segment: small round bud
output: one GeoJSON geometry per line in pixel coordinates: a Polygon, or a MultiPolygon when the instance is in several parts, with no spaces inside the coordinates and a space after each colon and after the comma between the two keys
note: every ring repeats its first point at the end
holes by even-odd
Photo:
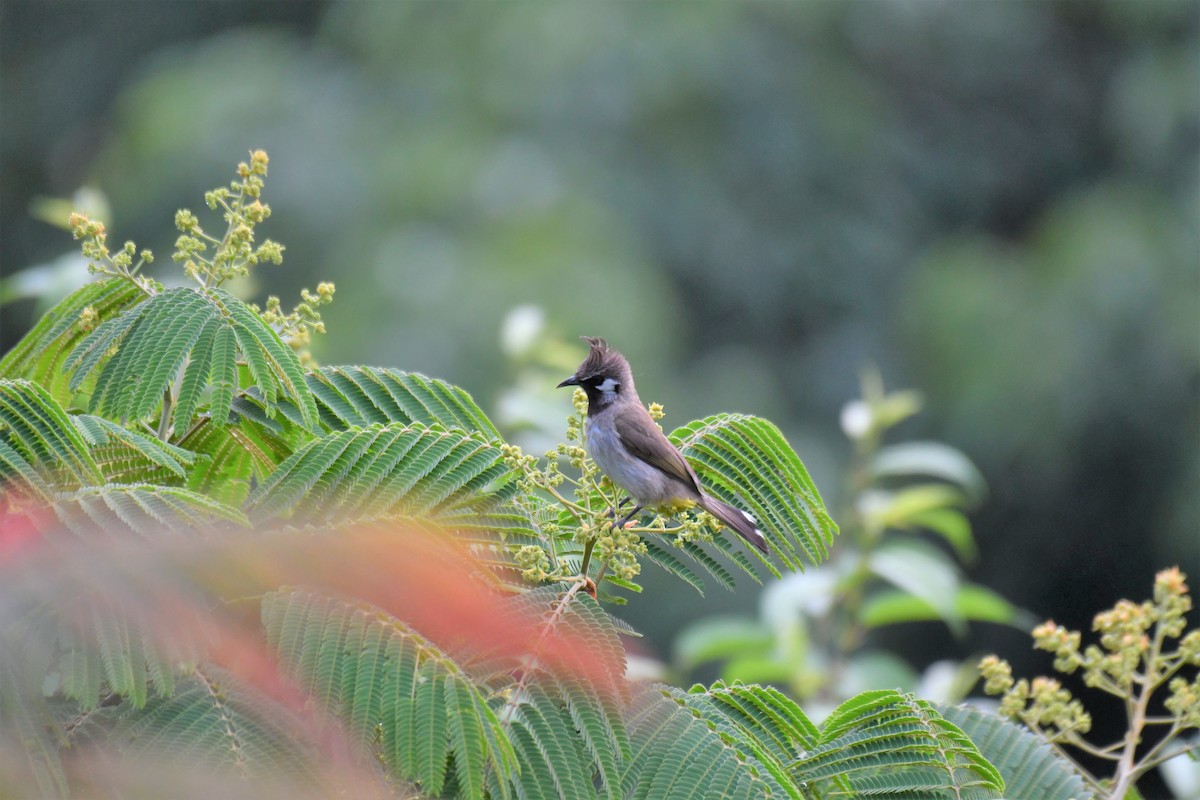
{"type": "Polygon", "coordinates": [[[259,149],[251,152],[251,172],[256,175],[266,175],[269,161],[268,155],[266,151],[259,149]]]}

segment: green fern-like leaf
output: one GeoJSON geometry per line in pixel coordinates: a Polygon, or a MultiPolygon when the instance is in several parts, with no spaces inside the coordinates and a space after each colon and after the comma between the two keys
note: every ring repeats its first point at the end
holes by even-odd
{"type": "Polygon", "coordinates": [[[183,375],[172,421],[178,431],[188,428],[206,387],[211,387],[210,416],[217,427],[225,425],[237,385],[236,362],[244,360],[255,385],[270,408],[281,398],[293,403],[309,428],[317,421],[317,410],[296,355],[258,315],[244,303],[220,289],[175,288],[166,290],[106,321],[76,345],[66,361],[66,369],[73,373],[70,388],[75,391],[95,372],[97,378],[89,407],[110,418],[145,419],[155,412],[182,369],[183,375]]]}
{"type": "Polygon", "coordinates": [[[1021,726],[1000,717],[967,706],[943,707],[939,710],[947,720],[959,726],[1003,777],[1006,797],[1015,800],[1088,800],[1094,795],[1086,786],[1083,779],[1070,763],[1057,756],[1046,742],[1021,726]]]}
{"type": "Polygon", "coordinates": [[[489,438],[500,439],[500,433],[465,391],[448,383],[418,374],[389,369],[353,366],[349,367],[326,367],[308,376],[308,386],[317,400],[323,422],[333,430],[367,426],[374,423],[415,423],[427,426],[438,425],[483,433],[489,438]]]}
{"type": "Polygon", "coordinates": [[[863,693],[843,703],[826,720],[819,741],[790,764],[794,776],[807,783],[833,782],[842,789],[895,798],[996,798],[1004,789],[1004,779],[961,729],[943,717],[931,704],[898,691],[880,690],[863,693]]]}
{"type": "Polygon", "coordinates": [[[44,387],[60,404],[69,405],[72,394],[69,377],[62,371],[68,355],[88,333],[80,324],[84,309],[91,308],[99,321],[104,322],[144,298],[143,293],[127,280],[105,279],[86,284],[56,304],[0,361],[0,379],[28,379],[44,387]]]}
{"type": "Polygon", "coordinates": [[[210,417],[201,417],[177,443],[199,457],[189,472],[186,487],[231,506],[241,506],[249,495],[252,482],[261,484],[279,465],[295,451],[292,442],[276,435],[269,419],[265,425],[241,416],[236,425],[218,427],[210,417]]]}
{"type": "Polygon", "coordinates": [[[0,439],[0,488],[4,493],[27,495],[47,504],[53,500],[54,489],[43,478],[34,465],[27,460],[25,456],[2,439],[0,439]]]}
{"type": "Polygon", "coordinates": [[[42,687],[43,671],[30,669],[23,661],[18,643],[6,635],[0,635],[0,751],[7,755],[0,759],[0,785],[14,791],[24,791],[42,798],[66,798],[71,796],[56,739],[54,721],[43,697],[42,687]]]}
{"type": "Polygon", "coordinates": [[[734,723],[706,698],[670,687],[647,686],[634,697],[629,731],[632,753],[623,776],[624,796],[633,800],[685,800],[689,798],[718,797],[730,800],[771,797],[802,798],[800,791],[786,776],[780,764],[768,764],[770,756],[756,737],[734,723]]]}
{"type": "Polygon", "coordinates": [[[463,798],[483,798],[487,772],[492,769],[506,784],[516,768],[516,757],[486,699],[463,669],[446,653],[383,610],[305,592],[285,590],[266,595],[262,604],[262,617],[269,644],[286,670],[327,709],[337,711],[361,746],[379,758],[394,775],[418,781],[430,793],[439,793],[447,781],[447,756],[453,763],[454,779],[463,798]]]}
{"type": "Polygon", "coordinates": [[[110,447],[115,453],[108,459],[108,463],[127,461],[127,465],[118,473],[110,468],[103,468],[106,479],[116,482],[131,482],[137,479],[135,465],[152,465],[171,476],[182,479],[187,476],[187,468],[195,461],[195,454],[185,449],[161,442],[154,438],[132,431],[103,418],[89,415],[76,415],[70,418],[92,447],[110,447]]]}
{"type": "Polygon", "coordinates": [[[233,674],[216,667],[206,665],[196,667],[183,677],[172,695],[153,700],[138,712],[125,715],[111,736],[122,749],[139,759],[155,759],[154,763],[177,763],[247,778],[262,778],[280,774],[298,774],[317,781],[315,749],[294,734],[304,728],[290,711],[265,697],[233,674]]]}
{"type": "Polygon", "coordinates": [[[308,443],[285,461],[250,495],[246,505],[252,518],[288,517],[304,520],[306,524],[323,524],[411,516],[418,516],[455,527],[529,530],[530,522],[506,503],[516,491],[498,445],[477,433],[395,423],[337,432],[308,443]]]}
{"type": "Polygon", "coordinates": [[[515,687],[504,688],[509,699],[496,711],[513,744],[520,767],[520,779],[512,784],[516,796],[540,797],[552,786],[551,796],[586,798],[596,797],[596,778],[605,798],[619,798],[621,791],[621,771],[631,751],[623,715],[627,690],[624,680],[625,656],[614,621],[594,600],[580,593],[545,587],[514,597],[507,606],[522,619],[541,619],[535,634],[543,648],[528,654],[523,664],[510,667],[508,674],[521,676],[515,687]],[[555,656],[586,653],[586,676],[568,657],[563,664],[555,656]]]}
{"type": "Polygon", "coordinates": [[[670,437],[692,464],[707,490],[754,515],[774,554],[792,569],[803,569],[801,554],[811,564],[819,564],[825,559],[837,527],[828,514],[818,491],[800,460],[775,425],[759,417],[731,414],[721,414],[693,422],[673,432],[670,437]]]}
{"type": "Polygon", "coordinates": [[[53,505],[57,518],[68,528],[80,533],[98,530],[113,532],[131,531],[150,538],[160,537],[164,533],[178,533],[210,529],[222,524],[231,524],[244,527],[250,524],[239,510],[187,489],[146,484],[109,484],[104,486],[85,487],[58,496],[53,505]]]}
{"type": "Polygon", "coordinates": [[[782,778],[784,773],[779,769],[796,757],[799,751],[815,746],[819,738],[818,729],[801,709],[790,699],[774,688],[755,685],[728,684],[718,681],[710,687],[696,686],[689,691],[687,699],[690,705],[704,704],[705,708],[721,714],[744,735],[751,737],[758,757],[772,769],[773,773],[782,778]]]}
{"type": "Polygon", "coordinates": [[[525,687],[519,703],[509,705],[508,715],[504,720],[514,747],[520,769],[520,779],[514,787],[517,797],[554,797],[566,800],[593,800],[599,796],[592,784],[588,758],[585,754],[573,720],[557,698],[547,692],[539,681],[525,687]]]}
{"type": "MultiPolygon", "coordinates": [[[[56,400],[41,386],[25,380],[0,380],[0,436],[6,437],[11,450],[16,451],[27,465],[39,468],[51,483],[72,486],[95,484],[103,481],[102,472],[89,451],[88,442],[56,400]]],[[[13,470],[28,481],[27,471],[14,464],[13,470]]],[[[11,455],[5,461],[14,460],[11,455]]]]}

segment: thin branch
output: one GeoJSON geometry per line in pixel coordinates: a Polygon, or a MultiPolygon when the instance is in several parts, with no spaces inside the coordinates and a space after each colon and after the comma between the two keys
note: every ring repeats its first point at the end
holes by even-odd
{"type": "Polygon", "coordinates": [[[1188,753],[1196,749],[1197,745],[1193,743],[1191,744],[1182,744],[1169,752],[1163,753],[1152,758],[1148,757],[1142,761],[1142,765],[1146,771],[1151,769],[1165,762],[1188,753]]]}
{"type": "Polygon", "coordinates": [[[543,629],[529,655],[531,662],[522,672],[516,684],[509,692],[509,698],[504,707],[497,716],[506,728],[511,726],[512,715],[515,711],[529,678],[533,671],[533,666],[546,639],[565,613],[575,595],[587,585],[586,575],[583,580],[576,581],[565,593],[547,620],[543,629]]]}
{"type": "Polygon", "coordinates": [[[164,392],[161,416],[156,434],[159,440],[165,442],[169,441],[171,415],[174,399],[169,385],[164,392]]]}

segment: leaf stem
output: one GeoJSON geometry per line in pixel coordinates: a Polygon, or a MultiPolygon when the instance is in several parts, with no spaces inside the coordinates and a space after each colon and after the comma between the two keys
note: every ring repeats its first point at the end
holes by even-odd
{"type": "Polygon", "coordinates": [[[581,577],[587,578],[587,571],[590,564],[591,558],[595,543],[595,539],[593,538],[588,541],[585,545],[580,570],[581,577]]]}
{"type": "MultiPolygon", "coordinates": [[[[1144,657],[1146,665],[1146,673],[1136,696],[1130,698],[1130,707],[1129,726],[1126,733],[1125,744],[1119,760],[1110,797],[1119,800],[1125,797],[1140,775],[1148,768],[1144,760],[1140,764],[1136,760],[1136,750],[1141,741],[1150,697],[1158,677],[1155,673],[1155,666],[1163,644],[1163,627],[1156,626],[1155,634],[1149,651],[1144,657]]],[[[1147,755],[1147,759],[1155,755],[1170,738],[1170,733],[1147,755]]]]}
{"type": "Polygon", "coordinates": [[[160,441],[167,442],[169,438],[171,414],[173,405],[173,397],[170,386],[164,391],[161,417],[157,431],[157,437],[160,441]]]}
{"type": "Polygon", "coordinates": [[[570,604],[575,595],[586,586],[588,582],[584,579],[575,582],[564,594],[546,621],[545,625],[534,646],[528,654],[530,661],[529,665],[521,671],[521,675],[516,684],[510,691],[508,700],[497,716],[504,727],[510,726],[512,717],[523,693],[529,677],[536,663],[538,654],[551,631],[558,623],[570,604]]]}

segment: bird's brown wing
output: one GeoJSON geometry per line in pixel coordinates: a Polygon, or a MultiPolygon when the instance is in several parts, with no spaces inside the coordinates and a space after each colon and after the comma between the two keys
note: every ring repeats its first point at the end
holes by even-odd
{"type": "Polygon", "coordinates": [[[615,428],[621,442],[630,453],[673,478],[679,480],[692,487],[698,494],[702,491],[693,469],[679,451],[654,423],[649,414],[635,415],[626,413],[618,416],[615,421],[615,428]]]}

